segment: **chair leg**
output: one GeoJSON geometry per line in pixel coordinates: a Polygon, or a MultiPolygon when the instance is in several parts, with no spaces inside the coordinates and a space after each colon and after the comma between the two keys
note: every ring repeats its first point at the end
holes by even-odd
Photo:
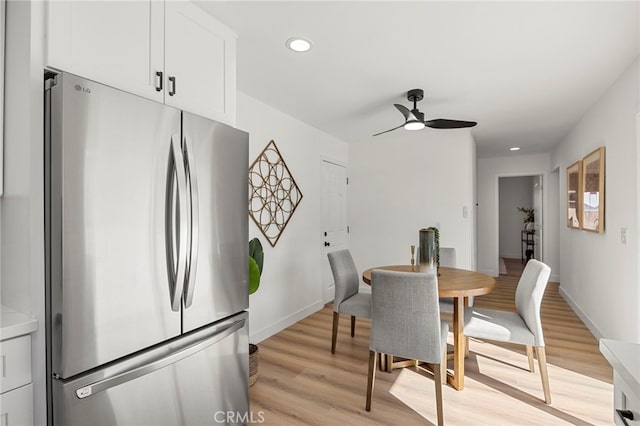
{"type": "MultiPolygon", "coordinates": [[[[438,422],[438,426],[442,426],[444,424],[443,415],[443,407],[442,384],[442,380],[441,365],[443,364],[437,365],[433,365],[435,387],[436,399],[437,416],[438,422]]],[[[445,381],[446,379],[446,373],[445,375],[445,381]]]]}
{"type": "Polygon", "coordinates": [[[393,364],[394,356],[391,354],[387,354],[386,357],[386,371],[388,372],[392,372],[393,368],[393,364]]]}
{"type": "Polygon", "coordinates": [[[386,354],[382,353],[378,353],[379,361],[378,359],[379,365],[379,369],[382,371],[386,371],[386,363],[387,357],[386,359],[386,354]]]}
{"type": "Polygon", "coordinates": [[[447,370],[448,354],[446,350],[446,348],[443,353],[443,355],[440,366],[441,383],[445,385],[447,384],[447,370]]]}
{"type": "Polygon", "coordinates": [[[335,354],[336,343],[337,337],[338,328],[339,320],[339,313],[334,311],[333,316],[333,322],[332,337],[331,354],[335,354]]]}
{"type": "Polygon", "coordinates": [[[530,372],[534,372],[535,368],[534,367],[534,362],[533,347],[528,345],[526,346],[527,358],[528,356],[529,370],[530,372]]]}
{"type": "Polygon", "coordinates": [[[355,335],[355,329],[356,317],[352,315],[351,318],[351,337],[354,337],[355,335]]]}
{"type": "Polygon", "coordinates": [[[551,404],[550,390],[548,373],[547,368],[545,347],[541,346],[536,346],[536,355],[538,359],[540,372],[544,394],[545,402],[547,404],[551,404]]]}
{"type": "Polygon", "coordinates": [[[375,351],[370,350],[369,357],[368,379],[367,381],[366,404],[366,411],[371,411],[371,402],[374,384],[375,379],[376,361],[377,356],[375,351]]]}
{"type": "Polygon", "coordinates": [[[469,357],[469,337],[467,336],[465,336],[465,359],[469,357]]]}

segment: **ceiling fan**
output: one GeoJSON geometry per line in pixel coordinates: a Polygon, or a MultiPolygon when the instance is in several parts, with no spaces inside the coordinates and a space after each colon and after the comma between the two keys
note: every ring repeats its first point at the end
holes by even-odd
{"type": "Polygon", "coordinates": [[[422,89],[413,89],[407,92],[407,99],[413,103],[413,109],[409,110],[405,105],[393,104],[403,115],[405,119],[405,123],[397,127],[372,135],[377,136],[403,127],[407,130],[420,130],[426,127],[438,129],[451,129],[466,128],[476,126],[476,122],[445,119],[424,120],[424,114],[417,109],[417,103],[423,99],[424,93],[422,89]]]}

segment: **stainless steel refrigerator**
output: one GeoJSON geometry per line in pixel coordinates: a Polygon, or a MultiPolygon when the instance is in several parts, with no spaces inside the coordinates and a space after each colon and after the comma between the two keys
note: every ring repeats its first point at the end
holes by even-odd
{"type": "Polygon", "coordinates": [[[248,133],[63,72],[45,72],[45,162],[47,346],[49,423],[57,426],[92,425],[185,425],[240,424],[247,422],[248,404],[248,238],[247,199],[248,133]]]}

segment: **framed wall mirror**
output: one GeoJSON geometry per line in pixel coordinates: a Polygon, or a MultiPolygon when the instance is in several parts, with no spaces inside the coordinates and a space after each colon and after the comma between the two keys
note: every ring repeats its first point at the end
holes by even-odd
{"type": "Polygon", "coordinates": [[[583,204],[582,229],[589,231],[600,233],[604,232],[605,180],[605,147],[600,147],[583,158],[582,163],[582,188],[583,204]]]}
{"type": "Polygon", "coordinates": [[[581,198],[582,188],[582,161],[579,160],[567,168],[567,227],[579,229],[581,228],[582,209],[581,198]]]}

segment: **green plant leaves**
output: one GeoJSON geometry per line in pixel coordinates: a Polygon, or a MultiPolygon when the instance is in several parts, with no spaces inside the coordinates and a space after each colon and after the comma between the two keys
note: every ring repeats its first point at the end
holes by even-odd
{"type": "Polygon", "coordinates": [[[254,238],[249,241],[249,256],[253,258],[256,262],[259,270],[260,276],[263,269],[263,265],[264,255],[263,248],[259,239],[258,238],[254,238]]]}
{"type": "Polygon", "coordinates": [[[260,270],[258,265],[256,261],[253,257],[249,257],[249,294],[253,294],[254,292],[258,290],[260,283],[260,270]]]}

